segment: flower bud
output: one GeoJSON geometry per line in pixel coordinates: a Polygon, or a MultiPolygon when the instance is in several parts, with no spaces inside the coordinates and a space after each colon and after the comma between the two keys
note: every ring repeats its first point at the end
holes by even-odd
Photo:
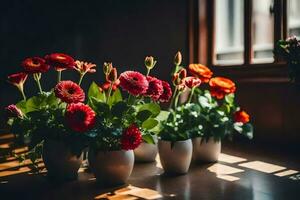
{"type": "Polygon", "coordinates": [[[181,64],[182,60],[182,55],[180,51],[178,51],[175,56],[174,59],[174,63],[177,67],[178,66],[181,64]]]}
{"type": "Polygon", "coordinates": [[[112,63],[108,62],[109,63],[104,62],[103,69],[104,74],[107,75],[109,74],[112,69],[112,63]]]}
{"type": "Polygon", "coordinates": [[[112,68],[109,73],[109,74],[106,75],[106,80],[109,82],[115,82],[117,79],[117,72],[116,68],[112,68]]]}
{"type": "Polygon", "coordinates": [[[154,67],[157,61],[153,59],[155,58],[151,56],[148,56],[146,57],[144,62],[146,67],[149,69],[155,68],[154,67]]]}
{"type": "Polygon", "coordinates": [[[182,68],[178,71],[179,77],[182,81],[184,78],[186,78],[187,74],[187,73],[186,69],[182,68]]]}

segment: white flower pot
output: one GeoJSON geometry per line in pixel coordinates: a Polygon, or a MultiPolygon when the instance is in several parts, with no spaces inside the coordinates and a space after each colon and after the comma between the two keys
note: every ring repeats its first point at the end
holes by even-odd
{"type": "Polygon", "coordinates": [[[101,151],[93,152],[95,151],[90,150],[88,156],[89,163],[91,171],[93,172],[98,182],[102,185],[112,186],[117,185],[124,184],[129,177],[132,171],[134,163],[134,154],[132,150],[127,151],[123,150],[117,151],[109,151],[105,152],[101,151]]]}
{"type": "Polygon", "coordinates": [[[58,180],[72,180],[77,179],[78,175],[78,171],[82,162],[82,154],[78,155],[73,154],[70,150],[63,142],[59,141],[52,140],[48,139],[50,140],[45,140],[43,146],[43,159],[47,172],[48,177],[58,180]]]}
{"type": "Polygon", "coordinates": [[[159,154],[160,158],[161,164],[165,172],[168,173],[183,174],[187,173],[191,162],[192,156],[192,144],[191,139],[187,139],[189,140],[182,141],[178,141],[173,144],[173,147],[171,147],[171,142],[169,141],[159,140],[158,143],[159,154]]]}
{"type": "Polygon", "coordinates": [[[154,162],[156,158],[158,152],[157,141],[158,140],[157,137],[154,137],[155,144],[149,144],[145,142],[141,143],[141,145],[137,148],[134,150],[135,160],[137,162],[154,162]]]}
{"type": "Polygon", "coordinates": [[[221,151],[221,141],[215,141],[214,138],[210,137],[208,141],[206,139],[199,137],[192,139],[193,147],[193,161],[200,162],[217,162],[221,151]]]}

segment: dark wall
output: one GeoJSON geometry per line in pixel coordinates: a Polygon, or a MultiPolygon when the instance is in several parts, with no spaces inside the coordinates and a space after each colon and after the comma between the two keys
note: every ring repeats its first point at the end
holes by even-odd
{"type": "MultiPolygon", "coordinates": [[[[84,1],[66,0],[62,1],[18,0],[12,0],[1,3],[0,12],[0,103],[1,111],[4,105],[16,102],[20,97],[16,89],[5,82],[7,75],[22,70],[20,63],[24,58],[37,55],[41,56],[53,52],[63,52],[71,55],[78,59],[89,61],[98,64],[98,72],[88,78],[103,82],[102,71],[102,62],[111,61],[121,72],[129,67],[133,69],[142,71],[144,56],[151,55],[156,57],[158,61],[157,67],[154,73],[159,74],[161,78],[167,78],[171,69],[173,56],[177,50],[181,50],[187,63],[187,20],[188,12],[187,1],[179,0],[96,0],[84,1]]],[[[53,71],[43,77],[43,86],[48,89],[54,85],[56,77],[53,71]]],[[[37,90],[31,78],[26,84],[25,90],[28,95],[32,95],[37,90]]],[[[63,77],[70,78],[77,81],[78,77],[76,73],[66,72],[63,77]]],[[[84,80],[84,88],[90,81],[84,80]]]]}

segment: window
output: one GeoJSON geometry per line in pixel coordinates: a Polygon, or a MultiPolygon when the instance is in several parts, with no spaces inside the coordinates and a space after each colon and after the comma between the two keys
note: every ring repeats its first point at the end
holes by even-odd
{"type": "Polygon", "coordinates": [[[276,75],[280,74],[282,69],[287,66],[279,60],[273,58],[273,51],[275,43],[280,39],[286,38],[288,34],[300,37],[300,0],[190,0],[191,10],[189,27],[190,33],[190,50],[191,54],[190,58],[190,62],[199,62],[205,64],[217,70],[234,72],[239,70],[239,72],[252,70],[253,74],[259,75],[261,69],[265,74],[265,69],[276,69],[276,75]]]}

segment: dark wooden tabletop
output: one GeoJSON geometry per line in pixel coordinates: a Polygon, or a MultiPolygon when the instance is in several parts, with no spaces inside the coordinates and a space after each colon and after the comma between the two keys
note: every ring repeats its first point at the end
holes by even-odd
{"type": "MultiPolygon", "coordinates": [[[[271,151],[262,151],[233,146],[223,146],[222,154],[218,163],[206,164],[192,164],[188,174],[179,176],[168,176],[164,175],[159,162],[153,163],[135,164],[133,172],[127,183],[137,188],[147,188],[156,191],[162,195],[162,199],[207,199],[211,200],[218,199],[240,199],[244,200],[251,199],[263,200],[276,199],[300,199],[300,164],[300,159],[290,157],[283,155],[275,154],[271,151]]],[[[62,183],[54,183],[49,181],[44,173],[38,174],[32,174],[26,166],[20,168],[16,165],[16,161],[2,158],[0,166],[0,200],[18,199],[43,200],[70,199],[75,200],[104,199],[101,195],[110,191],[110,199],[137,199],[139,198],[121,197],[114,197],[114,191],[127,186],[121,186],[118,188],[103,188],[97,184],[92,174],[81,170],[77,181],[62,183]]],[[[0,147],[2,151],[7,147],[7,140],[0,136],[0,147]]]]}

